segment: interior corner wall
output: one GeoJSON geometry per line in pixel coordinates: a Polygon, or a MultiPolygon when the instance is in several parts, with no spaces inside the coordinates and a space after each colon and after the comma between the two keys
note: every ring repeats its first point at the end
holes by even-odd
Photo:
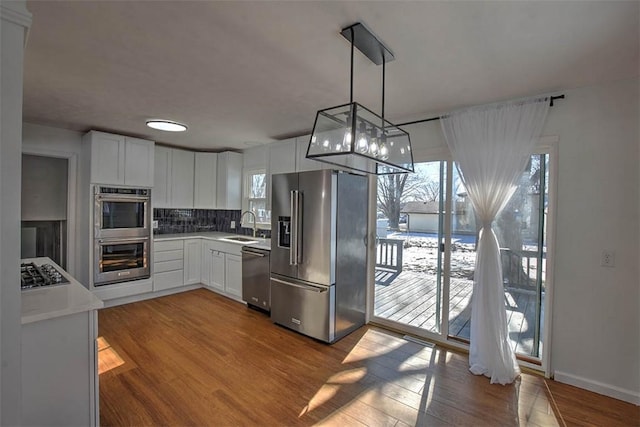
{"type": "Polygon", "coordinates": [[[0,186],[0,271],[0,356],[1,360],[0,375],[0,425],[20,425],[21,413],[21,300],[19,261],[20,229],[21,139],[23,70],[25,34],[31,23],[31,16],[24,1],[0,2],[0,100],[0,186]]]}
{"type": "Polygon", "coordinates": [[[75,242],[69,242],[70,247],[73,243],[74,271],[69,271],[76,279],[88,287],[88,269],[82,267],[88,265],[89,241],[89,219],[87,215],[88,210],[82,206],[88,202],[88,198],[82,196],[89,191],[86,178],[88,166],[83,158],[82,145],[82,133],[64,129],[27,123],[23,123],[22,148],[23,152],[54,155],[64,157],[75,155],[77,160],[75,200],[76,200],[75,213],[75,242]]]}
{"type": "Polygon", "coordinates": [[[558,135],[558,180],[553,292],[551,366],[557,380],[635,403],[640,405],[640,233],[639,229],[640,203],[639,82],[635,79],[603,85],[565,91],[566,99],[557,101],[549,113],[544,135],[558,135]],[[615,267],[601,267],[601,254],[604,249],[615,251],[615,267]]]}

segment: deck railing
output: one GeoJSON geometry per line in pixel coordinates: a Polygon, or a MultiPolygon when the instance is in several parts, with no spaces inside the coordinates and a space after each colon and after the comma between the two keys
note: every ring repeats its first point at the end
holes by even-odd
{"type": "Polygon", "coordinates": [[[379,268],[397,272],[399,274],[402,270],[402,262],[403,240],[397,239],[377,238],[376,257],[376,268],[379,268]]]}

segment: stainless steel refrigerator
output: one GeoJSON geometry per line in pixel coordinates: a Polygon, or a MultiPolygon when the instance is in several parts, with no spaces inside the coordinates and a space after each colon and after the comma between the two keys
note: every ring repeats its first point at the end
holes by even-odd
{"type": "Polygon", "coordinates": [[[271,295],[271,320],[276,323],[322,341],[333,343],[365,323],[366,281],[368,180],[363,176],[329,170],[272,175],[271,295]]]}

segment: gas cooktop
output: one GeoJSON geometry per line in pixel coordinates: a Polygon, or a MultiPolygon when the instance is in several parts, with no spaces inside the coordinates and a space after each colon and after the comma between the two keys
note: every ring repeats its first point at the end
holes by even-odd
{"type": "Polygon", "coordinates": [[[51,264],[43,264],[39,266],[32,262],[21,264],[21,290],[48,286],[68,283],[70,282],[51,264]]]}

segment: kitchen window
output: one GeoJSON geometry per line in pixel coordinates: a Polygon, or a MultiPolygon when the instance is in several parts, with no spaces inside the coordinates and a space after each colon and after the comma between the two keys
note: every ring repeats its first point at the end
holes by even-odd
{"type": "MultiPolygon", "coordinates": [[[[244,189],[243,210],[248,210],[252,212],[256,215],[256,223],[262,225],[262,228],[270,228],[271,216],[271,211],[267,209],[266,182],[266,171],[263,169],[246,171],[244,177],[244,189]]],[[[243,223],[243,227],[249,225],[248,223],[243,223]]],[[[248,220],[249,216],[244,216],[245,220],[248,220]]]]}

